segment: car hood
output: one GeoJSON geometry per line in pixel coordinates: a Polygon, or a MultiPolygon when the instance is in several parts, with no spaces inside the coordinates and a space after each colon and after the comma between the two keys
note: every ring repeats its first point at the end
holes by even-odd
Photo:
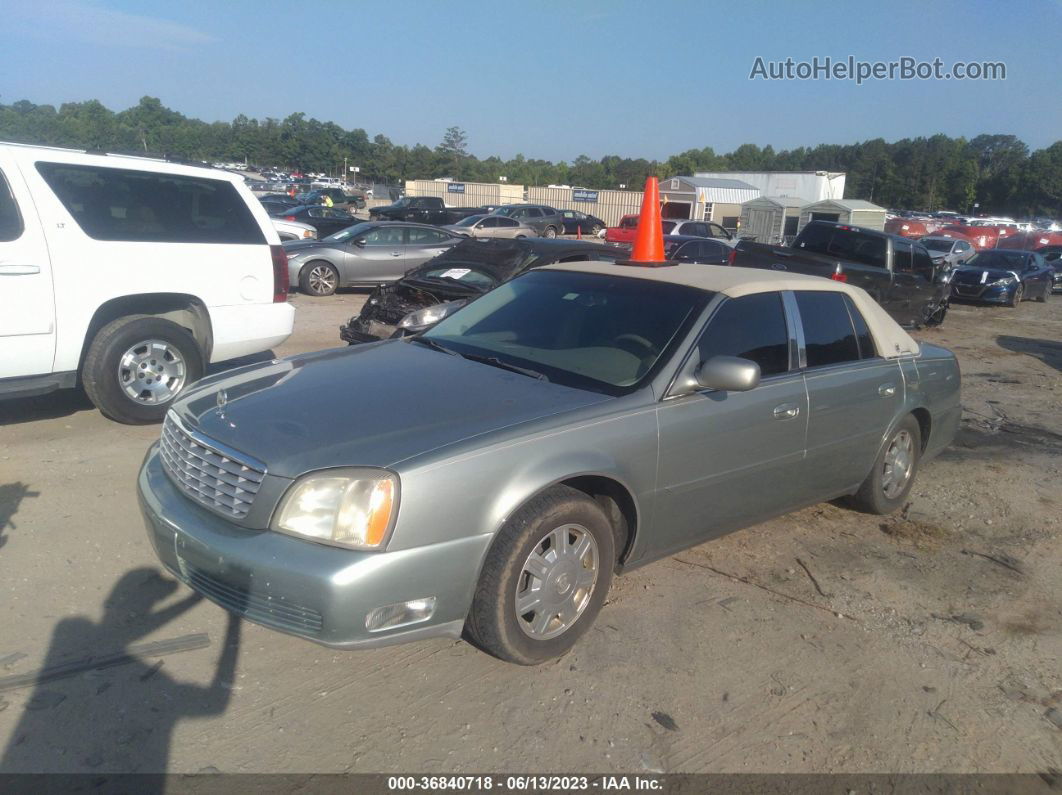
{"type": "Polygon", "coordinates": [[[317,352],[251,366],[204,380],[176,402],[173,409],[186,425],[219,442],[264,462],[271,474],[292,478],[311,470],[341,466],[392,466],[403,460],[475,436],[604,401],[611,397],[546,382],[399,340],[317,352]],[[219,394],[224,389],[224,405],[219,409],[219,394]]]}
{"type": "Polygon", "coordinates": [[[309,240],[307,241],[297,241],[284,244],[285,254],[289,257],[301,257],[309,255],[317,255],[324,256],[341,252],[335,244],[319,241],[309,240]]]}
{"type": "Polygon", "coordinates": [[[967,283],[982,282],[983,277],[986,284],[1000,279],[1016,276],[1019,271],[998,267],[989,267],[963,266],[955,270],[953,277],[953,281],[958,281],[962,283],[967,283]],[[982,276],[987,272],[987,277],[982,276]]]}

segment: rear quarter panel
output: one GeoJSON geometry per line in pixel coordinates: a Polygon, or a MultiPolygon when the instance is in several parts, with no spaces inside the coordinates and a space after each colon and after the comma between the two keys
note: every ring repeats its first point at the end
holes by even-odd
{"type": "Polygon", "coordinates": [[[919,356],[906,361],[903,368],[908,409],[924,408],[929,412],[931,425],[929,439],[924,441],[923,458],[927,460],[937,455],[952,442],[957,432],[961,416],[961,373],[957,359],[951,351],[935,345],[922,342],[919,356]]]}

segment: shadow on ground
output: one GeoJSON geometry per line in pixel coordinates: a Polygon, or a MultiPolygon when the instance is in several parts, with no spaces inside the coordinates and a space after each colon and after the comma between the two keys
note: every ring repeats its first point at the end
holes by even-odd
{"type": "MultiPolygon", "coordinates": [[[[238,651],[240,630],[239,619],[230,614],[212,680],[204,685],[181,683],[163,669],[167,659],[180,652],[206,653],[211,640],[203,633],[149,642],[140,640],[185,613],[202,599],[194,593],[164,607],[158,605],[173,596],[179,585],[152,568],[137,568],[123,575],[105,601],[103,618],[97,623],[87,616],[65,618],[56,625],[42,665],[38,670],[0,676],[0,696],[33,687],[32,691],[0,761],[2,772],[117,772],[158,774],[167,771],[172,733],[180,720],[222,714],[229,704],[238,651]]],[[[160,778],[154,788],[150,780],[137,783],[138,791],[161,791],[165,782],[160,778]]],[[[16,652],[7,658],[26,656],[16,652]]]]}
{"type": "Polygon", "coordinates": [[[18,511],[22,500],[40,496],[40,492],[31,491],[28,484],[19,482],[0,485],[0,549],[4,546],[7,540],[6,531],[10,528],[16,528],[17,526],[12,518],[18,511]]]}
{"type": "Polygon", "coordinates": [[[1006,335],[999,335],[996,340],[998,345],[1007,350],[1032,356],[1057,370],[1062,372],[1062,343],[1050,340],[1021,337],[1006,335]]]}

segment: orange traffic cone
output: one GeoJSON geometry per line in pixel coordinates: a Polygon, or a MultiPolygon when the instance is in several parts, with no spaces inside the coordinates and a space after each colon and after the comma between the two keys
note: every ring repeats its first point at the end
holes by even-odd
{"type": "Polygon", "coordinates": [[[656,177],[649,177],[646,181],[643,199],[630,263],[642,265],[669,265],[664,253],[658,181],[656,177]]]}

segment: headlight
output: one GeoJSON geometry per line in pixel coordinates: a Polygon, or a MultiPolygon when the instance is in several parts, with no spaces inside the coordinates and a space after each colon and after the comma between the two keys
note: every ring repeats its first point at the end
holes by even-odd
{"type": "Polygon", "coordinates": [[[398,323],[398,327],[407,330],[421,330],[433,325],[452,314],[468,302],[464,298],[439,304],[416,311],[407,315],[398,323]]]}
{"type": "Polygon", "coordinates": [[[992,287],[1006,286],[1014,283],[1017,281],[1017,277],[1013,276],[1006,276],[1008,277],[1001,278],[988,283],[987,286],[992,287]]]}
{"type": "Polygon", "coordinates": [[[287,259],[291,259],[295,258],[299,256],[299,252],[288,252],[290,253],[286,253],[287,259]]]}
{"type": "Polygon", "coordinates": [[[297,481],[283,498],[274,522],[274,529],[325,543],[358,549],[380,549],[387,539],[397,513],[399,483],[396,475],[379,469],[335,469],[310,474],[297,481]]]}

